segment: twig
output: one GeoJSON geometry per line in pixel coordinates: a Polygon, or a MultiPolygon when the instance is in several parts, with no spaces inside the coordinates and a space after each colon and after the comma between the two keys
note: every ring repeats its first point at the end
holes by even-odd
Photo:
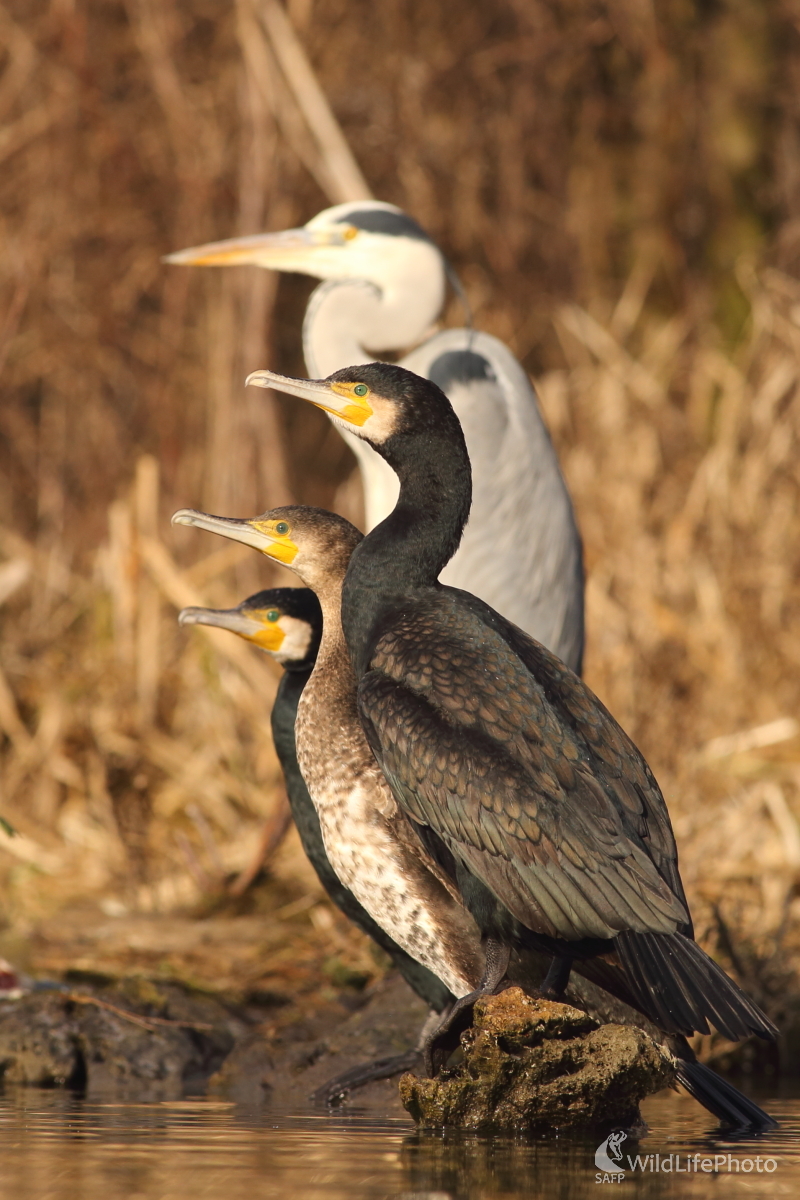
{"type": "Polygon", "coordinates": [[[21,718],[13,692],[0,665],[0,729],[6,733],[14,744],[18,752],[28,751],[33,740],[21,718]]]}
{"type": "Polygon", "coordinates": [[[712,761],[776,745],[795,738],[800,732],[800,725],[794,717],[782,717],[762,725],[728,735],[723,735],[710,740],[698,751],[698,757],[706,761],[712,761]]]}
{"type": "Polygon", "coordinates": [[[362,173],[303,48],[284,10],[277,0],[262,0],[258,7],[277,59],[321,153],[335,193],[332,198],[338,201],[369,199],[372,193],[362,173]]]}
{"type": "Polygon", "coordinates": [[[734,939],[726,921],[722,914],[719,904],[714,902],[711,906],[717,926],[718,936],[720,946],[730,959],[737,974],[743,981],[748,975],[734,945],[734,939]]]}
{"type": "Polygon", "coordinates": [[[96,997],[73,992],[63,992],[63,996],[65,1000],[75,1003],[96,1006],[151,1032],[155,1032],[154,1026],[193,1029],[207,1031],[213,1030],[213,1026],[209,1023],[185,1021],[154,1017],[142,1017],[96,997]]]}
{"type": "Polygon", "coordinates": [[[207,893],[214,890],[213,883],[195,854],[191,843],[186,835],[181,829],[175,833],[175,840],[184,858],[187,867],[201,893],[207,893]]]}
{"type": "MultiPolygon", "coordinates": [[[[160,674],[159,664],[160,620],[160,591],[150,574],[141,573],[137,581],[135,653],[136,673],[136,687],[139,723],[144,727],[152,726],[156,713],[160,674]]],[[[141,455],[137,461],[133,495],[137,537],[156,538],[158,526],[159,483],[159,468],[157,460],[152,455],[141,455]]]]}
{"type": "Polygon", "coordinates": [[[273,855],[283,840],[291,825],[291,811],[285,792],[281,791],[277,800],[276,809],[263,826],[257,850],[251,861],[241,872],[229,887],[229,893],[233,896],[241,896],[251,885],[264,865],[273,855]]]}
{"type": "Polygon", "coordinates": [[[216,875],[220,880],[224,878],[225,870],[220,853],[210,826],[203,813],[196,803],[192,802],[186,805],[185,811],[199,833],[207,853],[213,864],[216,875]]]}

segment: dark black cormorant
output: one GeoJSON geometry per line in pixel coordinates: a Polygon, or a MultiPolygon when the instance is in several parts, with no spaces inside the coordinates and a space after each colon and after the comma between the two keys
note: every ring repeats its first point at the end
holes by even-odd
{"type": "Polygon", "coordinates": [[[454,881],[483,934],[487,969],[476,993],[461,998],[455,1009],[496,988],[504,977],[511,949],[537,948],[554,955],[547,985],[558,994],[565,987],[573,961],[596,959],[621,968],[634,1005],[667,1033],[708,1032],[709,1022],[730,1039],[777,1036],[776,1027],[696,943],[677,864],[677,852],[665,802],[644,757],[585,683],[551,653],[471,594],[442,586],[437,577],[457,548],[470,508],[471,472],[464,439],[451,405],[436,385],[394,365],[373,363],[337,371],[325,381],[291,380],[267,371],[251,374],[249,381],[310,400],[372,445],[398,474],[401,494],[393,513],[354,549],[342,594],[342,625],[358,683],[358,707],[369,743],[401,807],[424,844],[454,881]]]}

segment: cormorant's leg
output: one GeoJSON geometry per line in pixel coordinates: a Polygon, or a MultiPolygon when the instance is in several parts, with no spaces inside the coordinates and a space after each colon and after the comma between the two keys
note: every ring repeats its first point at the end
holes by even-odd
{"type": "Polygon", "coordinates": [[[403,1054],[384,1058],[361,1064],[330,1080],[313,1092],[309,1097],[313,1103],[335,1105],[348,1093],[372,1082],[419,1068],[422,1060],[422,1048],[442,1020],[442,1014],[431,1008],[419,1034],[416,1048],[403,1054]]]}
{"type": "Polygon", "coordinates": [[[423,1047],[424,1064],[428,1075],[433,1078],[444,1065],[452,1052],[458,1047],[460,1036],[471,1024],[474,1004],[481,997],[493,994],[505,976],[510,958],[510,948],[488,937],[484,943],[486,956],[483,976],[477,989],[457,1000],[423,1047]]]}
{"type": "Polygon", "coordinates": [[[541,995],[548,999],[560,1001],[563,997],[566,988],[569,982],[572,965],[572,957],[568,955],[555,955],[539,990],[541,995]]]}
{"type": "Polygon", "coordinates": [[[330,1080],[313,1092],[308,1098],[314,1103],[333,1105],[340,1101],[349,1092],[364,1086],[371,1082],[383,1079],[418,1068],[422,1058],[420,1050],[414,1049],[402,1054],[384,1058],[361,1064],[330,1080]]]}

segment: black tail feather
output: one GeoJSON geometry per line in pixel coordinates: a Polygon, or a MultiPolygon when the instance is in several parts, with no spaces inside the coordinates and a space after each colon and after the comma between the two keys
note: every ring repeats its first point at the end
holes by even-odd
{"type": "Polygon", "coordinates": [[[647,935],[635,935],[636,941],[632,946],[628,939],[631,935],[622,935],[617,940],[618,949],[627,978],[637,997],[638,1007],[662,1028],[670,1032],[708,1032],[708,1027],[687,993],[684,980],[676,973],[672,964],[665,965],[662,960],[661,947],[647,935]]]}
{"type": "Polygon", "coordinates": [[[626,931],[616,936],[615,945],[627,977],[643,1012],[667,1031],[689,1035],[695,1032],[708,1032],[708,1021],[723,1035],[734,1041],[753,1035],[772,1041],[778,1034],[776,1027],[707,954],[693,940],[678,933],[668,934],[640,933],[626,931]]]}
{"type": "Polygon", "coordinates": [[[676,1078],[693,1097],[724,1124],[731,1127],[751,1130],[755,1132],[776,1128],[778,1123],[756,1104],[705,1064],[695,1061],[678,1060],[676,1067],[676,1078]]]}

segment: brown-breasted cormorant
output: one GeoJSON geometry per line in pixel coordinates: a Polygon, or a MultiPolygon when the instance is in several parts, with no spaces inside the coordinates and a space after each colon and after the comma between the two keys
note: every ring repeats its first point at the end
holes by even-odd
{"type": "Polygon", "coordinates": [[[196,526],[248,544],[292,569],[318,596],[324,623],[316,663],[298,701],[295,735],[299,766],[318,814],[326,854],[341,883],[349,889],[370,915],[413,958],[433,972],[457,998],[469,994],[482,976],[483,960],[475,925],[458,897],[456,887],[431,855],[424,850],[398,805],[368,745],[357,710],[355,680],[341,626],[341,588],[350,557],[362,535],[344,519],[319,510],[289,506],[250,520],[226,518],[187,509],[175,512],[172,523],[196,526]]]}
{"type": "MultiPolygon", "coordinates": [[[[180,624],[200,624],[227,629],[270,653],[284,669],[272,709],[271,724],[274,745],[282,770],[292,815],[304,850],[328,896],[344,915],[377,943],[390,958],[408,984],[437,1015],[450,1007],[455,997],[438,977],[404,951],[368,913],[335,873],[326,854],[318,815],[299,767],[295,739],[295,721],[299,701],[316,661],[322,630],[322,613],[316,594],[308,588],[281,588],[261,590],[230,610],[193,606],[180,611],[180,624]]],[[[347,1089],[415,1067],[419,1058],[417,1051],[367,1064],[333,1080],[318,1090],[331,1100],[347,1089]]]]}
{"type": "Polygon", "coordinates": [[[259,370],[248,381],[312,401],[374,447],[397,473],[400,498],[392,514],[354,549],[342,593],[342,625],[358,683],[358,707],[367,738],[397,801],[425,845],[458,888],[483,934],[487,966],[477,992],[460,998],[456,1010],[497,987],[505,975],[511,949],[533,947],[554,955],[548,984],[562,992],[574,960],[598,958],[621,967],[637,1008],[669,1033],[708,1032],[709,1022],[730,1039],[777,1036],[776,1027],[694,940],[667,808],[652,772],[637,748],[586,684],[551,653],[473,595],[438,584],[439,574],[458,546],[470,509],[471,471],[463,435],[450,403],[436,385],[394,365],[376,363],[339,370],[324,381],[295,380],[259,370]]]}

